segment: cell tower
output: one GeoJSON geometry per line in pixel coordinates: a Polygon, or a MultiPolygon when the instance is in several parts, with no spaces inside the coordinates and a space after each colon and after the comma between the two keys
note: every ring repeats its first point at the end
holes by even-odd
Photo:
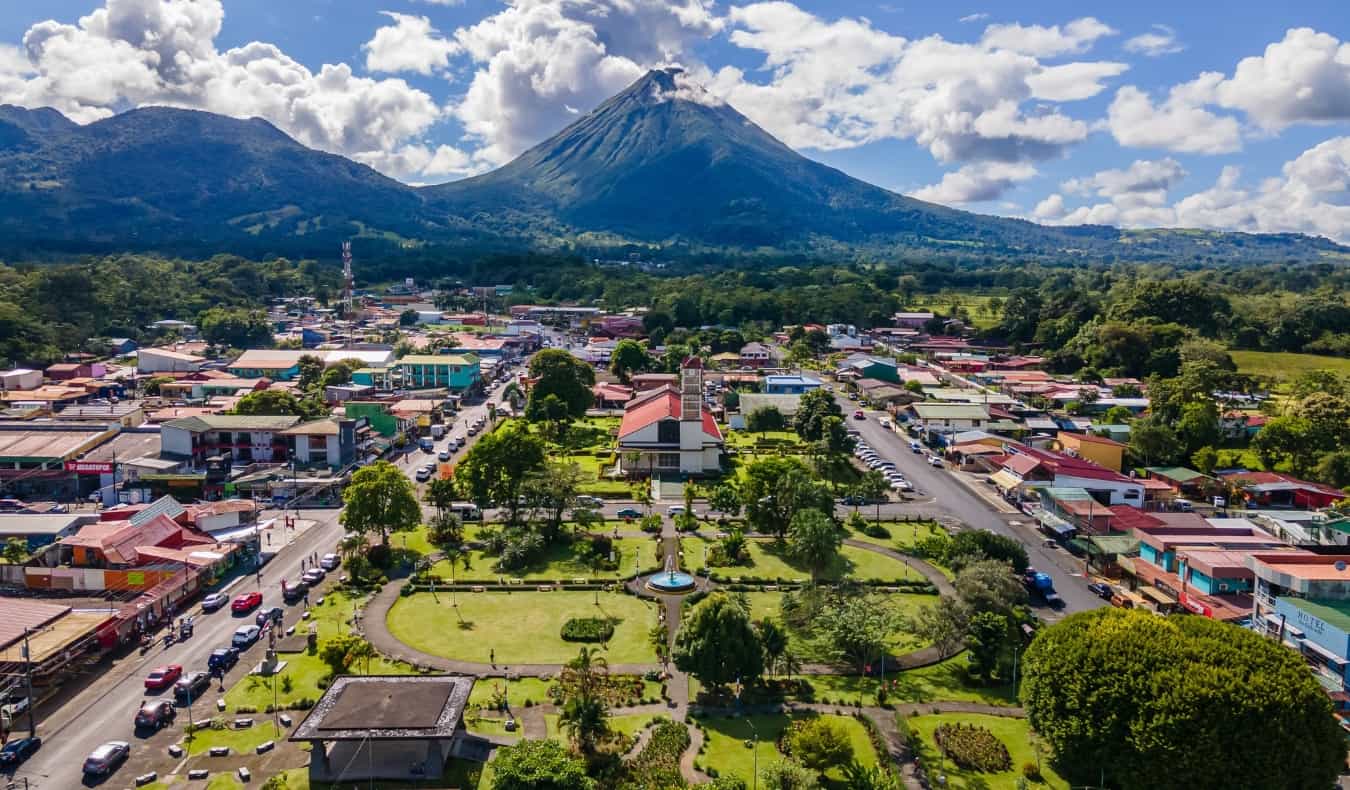
{"type": "Polygon", "coordinates": [[[351,242],[342,242],[343,282],[343,298],[345,313],[349,315],[353,314],[353,298],[354,278],[352,270],[351,242]]]}

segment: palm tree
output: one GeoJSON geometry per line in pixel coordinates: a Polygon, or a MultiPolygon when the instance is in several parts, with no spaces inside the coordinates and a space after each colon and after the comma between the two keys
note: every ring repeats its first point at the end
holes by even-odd
{"type": "Polygon", "coordinates": [[[567,699],[559,716],[559,725],[567,733],[575,748],[583,754],[589,755],[594,751],[596,742],[608,733],[608,712],[602,700],[592,697],[573,696],[567,699]]]}
{"type": "Polygon", "coordinates": [[[650,515],[653,500],[650,481],[642,481],[633,487],[633,492],[635,499],[644,509],[644,515],[650,515]]]}
{"type": "Polygon", "coordinates": [[[369,675],[370,663],[371,659],[377,656],[377,653],[370,642],[362,639],[352,644],[347,654],[347,659],[350,664],[355,664],[358,660],[364,663],[365,674],[369,675]]]}
{"type": "Polygon", "coordinates": [[[765,619],[755,623],[765,660],[765,666],[772,672],[782,661],[787,652],[788,644],[787,634],[777,622],[765,619]]]}
{"type": "Polygon", "coordinates": [[[566,664],[560,674],[560,684],[567,696],[590,697],[600,697],[608,676],[609,668],[607,659],[588,647],[582,646],[577,657],[566,664]]]}

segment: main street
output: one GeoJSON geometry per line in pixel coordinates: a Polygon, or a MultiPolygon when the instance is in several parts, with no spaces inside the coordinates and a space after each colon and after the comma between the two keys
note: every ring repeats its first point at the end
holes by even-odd
{"type": "MultiPolygon", "coordinates": [[[[882,456],[896,464],[898,470],[915,486],[920,499],[931,503],[921,507],[924,512],[945,514],[971,527],[986,529],[1016,539],[1025,546],[1031,565],[1051,576],[1056,590],[1065,602],[1065,613],[1101,607],[1106,603],[1087,589],[1087,581],[1081,574],[1081,563],[1061,549],[1046,547],[1044,536],[1030,525],[1030,519],[1020,513],[1012,514],[1001,512],[959,480],[945,467],[940,469],[930,465],[926,457],[932,453],[915,454],[909,447],[909,437],[881,426],[878,420],[885,412],[867,411],[865,420],[856,420],[851,415],[859,406],[838,395],[836,399],[844,411],[849,428],[858,431],[864,441],[882,456]]],[[[1052,610],[1043,606],[1038,610],[1042,617],[1056,618],[1052,610]]]]}
{"type": "MultiPolygon", "coordinates": [[[[155,667],[167,664],[180,664],[186,673],[206,670],[208,655],[215,649],[229,646],[234,629],[254,622],[254,611],[243,617],[232,617],[228,607],[207,615],[195,604],[186,614],[194,615],[194,636],[164,648],[158,640],[145,654],[133,653],[99,670],[104,673],[56,708],[48,704],[37,708],[38,734],[43,740],[42,748],[15,773],[20,780],[26,777],[31,789],[65,790],[82,784],[81,766],[92,749],[112,739],[132,743],[132,759],[109,780],[114,787],[131,786],[138,754],[152,748],[164,754],[180,728],[149,735],[137,735],[132,721],[143,700],[173,697],[171,690],[149,694],[143,687],[144,676],[155,667]]],[[[297,533],[286,532],[279,517],[270,538],[275,557],[262,568],[261,580],[252,572],[237,578],[225,591],[231,596],[260,589],[264,594],[263,608],[285,605],[287,626],[299,624],[302,606],[282,604],[281,579],[295,580],[301,572],[300,562],[311,555],[332,552],[342,536],[338,509],[309,509],[302,505],[300,515],[315,524],[297,533]]],[[[492,386],[485,399],[461,410],[449,435],[466,435],[467,424],[480,417],[487,418],[487,402],[499,399],[505,384],[492,386]]],[[[241,681],[263,657],[266,639],[262,639],[240,657],[238,664],[225,676],[225,688],[241,681]]],[[[222,694],[217,686],[193,706],[192,715],[199,721],[215,716],[214,700],[222,694]]],[[[399,460],[399,466],[411,477],[423,461],[436,457],[414,450],[399,460]]],[[[179,725],[187,721],[188,711],[179,710],[179,725]]],[[[263,515],[295,515],[293,509],[263,515]]],[[[478,437],[469,437],[468,447],[478,437]]]]}

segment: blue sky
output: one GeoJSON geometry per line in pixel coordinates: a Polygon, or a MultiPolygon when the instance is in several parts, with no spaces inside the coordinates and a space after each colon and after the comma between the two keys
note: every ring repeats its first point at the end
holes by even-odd
{"type": "Polygon", "coordinates": [[[350,156],[411,184],[451,180],[499,165],[593,107],[651,66],[678,63],[699,84],[802,152],[880,186],[973,210],[1058,222],[1310,232],[1350,241],[1350,51],[1344,2],[935,3],[815,1],[731,3],[694,0],[251,0],[47,0],[0,7],[0,102],[54,106],[83,123],[146,104],[171,104],[268,119],[306,144],[350,156]]]}

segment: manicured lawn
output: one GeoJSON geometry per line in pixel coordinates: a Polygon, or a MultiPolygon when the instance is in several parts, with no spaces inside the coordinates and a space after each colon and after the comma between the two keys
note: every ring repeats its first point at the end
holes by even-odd
{"type": "MultiPolygon", "coordinates": [[[[849,531],[848,538],[903,551],[913,546],[916,540],[940,532],[941,528],[933,522],[923,521],[888,521],[883,519],[880,523],[890,534],[890,538],[874,538],[859,532],[849,531]]],[[[864,507],[859,508],[859,513],[870,523],[874,522],[875,507],[864,507]]]]}
{"type": "MultiPolygon", "coordinates": [[[[706,731],[705,750],[698,760],[701,766],[715,768],[720,775],[735,775],[750,783],[755,774],[756,757],[761,771],[767,766],[785,758],[774,745],[778,736],[792,721],[788,716],[780,714],[706,718],[698,719],[706,731]]],[[[838,721],[848,732],[856,760],[864,766],[876,766],[878,757],[872,746],[865,727],[862,723],[850,717],[829,715],[825,717],[838,721]]],[[[841,779],[838,769],[832,769],[825,777],[837,781],[841,779]]]]}
{"type": "Polygon", "coordinates": [[[1324,369],[1333,371],[1341,375],[1350,375],[1350,359],[1338,357],[1296,353],[1231,350],[1230,354],[1237,366],[1239,372],[1287,380],[1307,371],[1324,369]]]}
{"type": "MultiPolygon", "coordinates": [[[[892,654],[906,653],[924,646],[925,641],[904,629],[903,623],[916,615],[919,608],[936,605],[938,598],[932,595],[904,594],[884,594],[884,598],[900,615],[901,626],[893,635],[889,644],[892,654]]],[[[751,618],[756,619],[770,619],[781,622],[780,613],[781,594],[766,592],[745,593],[751,603],[751,618]]],[[[803,661],[825,661],[828,657],[820,654],[820,650],[804,634],[788,628],[790,647],[803,661]]]]}
{"type": "MultiPolygon", "coordinates": [[[[967,660],[965,655],[961,654],[930,666],[887,674],[886,681],[888,693],[887,701],[895,704],[943,701],[976,702],[995,705],[1016,705],[1010,685],[986,687],[967,684],[964,670],[967,660]]],[[[864,678],[854,675],[813,675],[807,677],[813,688],[815,700],[825,699],[853,701],[857,699],[860,687],[865,701],[873,702],[880,682],[878,678],[864,678]]]]}
{"type": "Polygon", "coordinates": [[[258,714],[253,727],[242,729],[204,729],[193,733],[191,741],[187,746],[189,754],[193,755],[206,753],[209,749],[222,746],[229,747],[234,754],[252,754],[256,746],[270,740],[277,740],[287,735],[284,729],[275,727],[270,717],[258,714]]]}
{"type": "Polygon", "coordinates": [[[244,787],[244,786],[233,773],[218,773],[210,776],[205,790],[237,790],[244,787]]]}
{"type": "MultiPolygon", "coordinates": [[[[915,737],[911,745],[933,776],[935,768],[946,774],[948,787],[960,790],[1015,790],[1023,763],[1037,763],[1036,753],[1029,739],[1029,728],[1025,719],[975,714],[939,714],[910,717],[907,722],[915,737]],[[1012,759],[1012,770],[993,774],[958,769],[947,760],[939,761],[940,753],[933,739],[933,731],[942,723],[957,723],[986,727],[1006,746],[1012,759]]],[[[1043,757],[1040,762],[1043,779],[1041,786],[1052,788],[1068,788],[1068,784],[1051,769],[1048,757],[1043,757]]]]}
{"type": "MultiPolygon", "coordinates": [[[[787,555],[787,545],[770,539],[755,539],[749,541],[751,565],[719,567],[712,570],[720,576],[732,579],[800,580],[804,582],[810,580],[810,572],[787,555]]],[[[895,581],[903,579],[922,579],[921,575],[900,561],[863,548],[843,546],[837,559],[821,576],[821,581],[835,581],[847,578],[863,580],[878,579],[885,581],[895,581]]],[[[686,569],[695,570],[703,567],[705,543],[710,551],[712,543],[699,538],[685,537],[681,541],[686,569]]]]}
{"type": "MultiPolygon", "coordinates": [[[[611,731],[623,735],[634,736],[644,728],[657,717],[650,715],[642,715],[633,714],[612,716],[608,719],[611,731]]],[[[559,714],[546,714],[545,718],[547,730],[548,739],[564,740],[566,736],[559,727],[559,714]]]]}
{"type": "MultiPolygon", "coordinates": [[[[632,576],[638,568],[649,568],[656,564],[656,541],[649,538],[620,538],[615,543],[615,551],[620,567],[616,570],[593,572],[588,564],[578,561],[575,557],[572,544],[555,544],[548,547],[538,561],[527,568],[501,572],[492,569],[498,559],[476,550],[469,552],[469,569],[464,568],[463,560],[457,560],[453,575],[456,582],[485,581],[497,582],[501,578],[519,578],[527,581],[568,582],[578,578],[611,580],[632,576]]],[[[448,560],[441,560],[432,566],[432,572],[448,581],[452,575],[448,560]]]]}
{"type": "Polygon", "coordinates": [[[388,625],[394,636],[418,650],[447,658],[488,663],[494,650],[497,666],[527,663],[561,664],[575,657],[581,644],[563,641],[559,634],[563,623],[570,618],[605,616],[616,620],[614,638],[599,651],[610,663],[655,663],[655,656],[648,644],[647,634],[657,617],[654,607],[627,594],[601,593],[597,607],[594,593],[558,591],[545,593],[521,591],[515,592],[457,593],[458,612],[451,606],[451,595],[439,592],[437,601],[429,592],[402,597],[389,612],[388,625]]]}
{"type": "Polygon", "coordinates": [[[527,700],[535,704],[540,704],[548,701],[547,691],[554,681],[532,677],[528,677],[512,680],[496,677],[480,678],[476,681],[468,702],[469,709],[490,704],[496,691],[504,687],[506,692],[508,705],[514,708],[522,708],[527,700]]]}

